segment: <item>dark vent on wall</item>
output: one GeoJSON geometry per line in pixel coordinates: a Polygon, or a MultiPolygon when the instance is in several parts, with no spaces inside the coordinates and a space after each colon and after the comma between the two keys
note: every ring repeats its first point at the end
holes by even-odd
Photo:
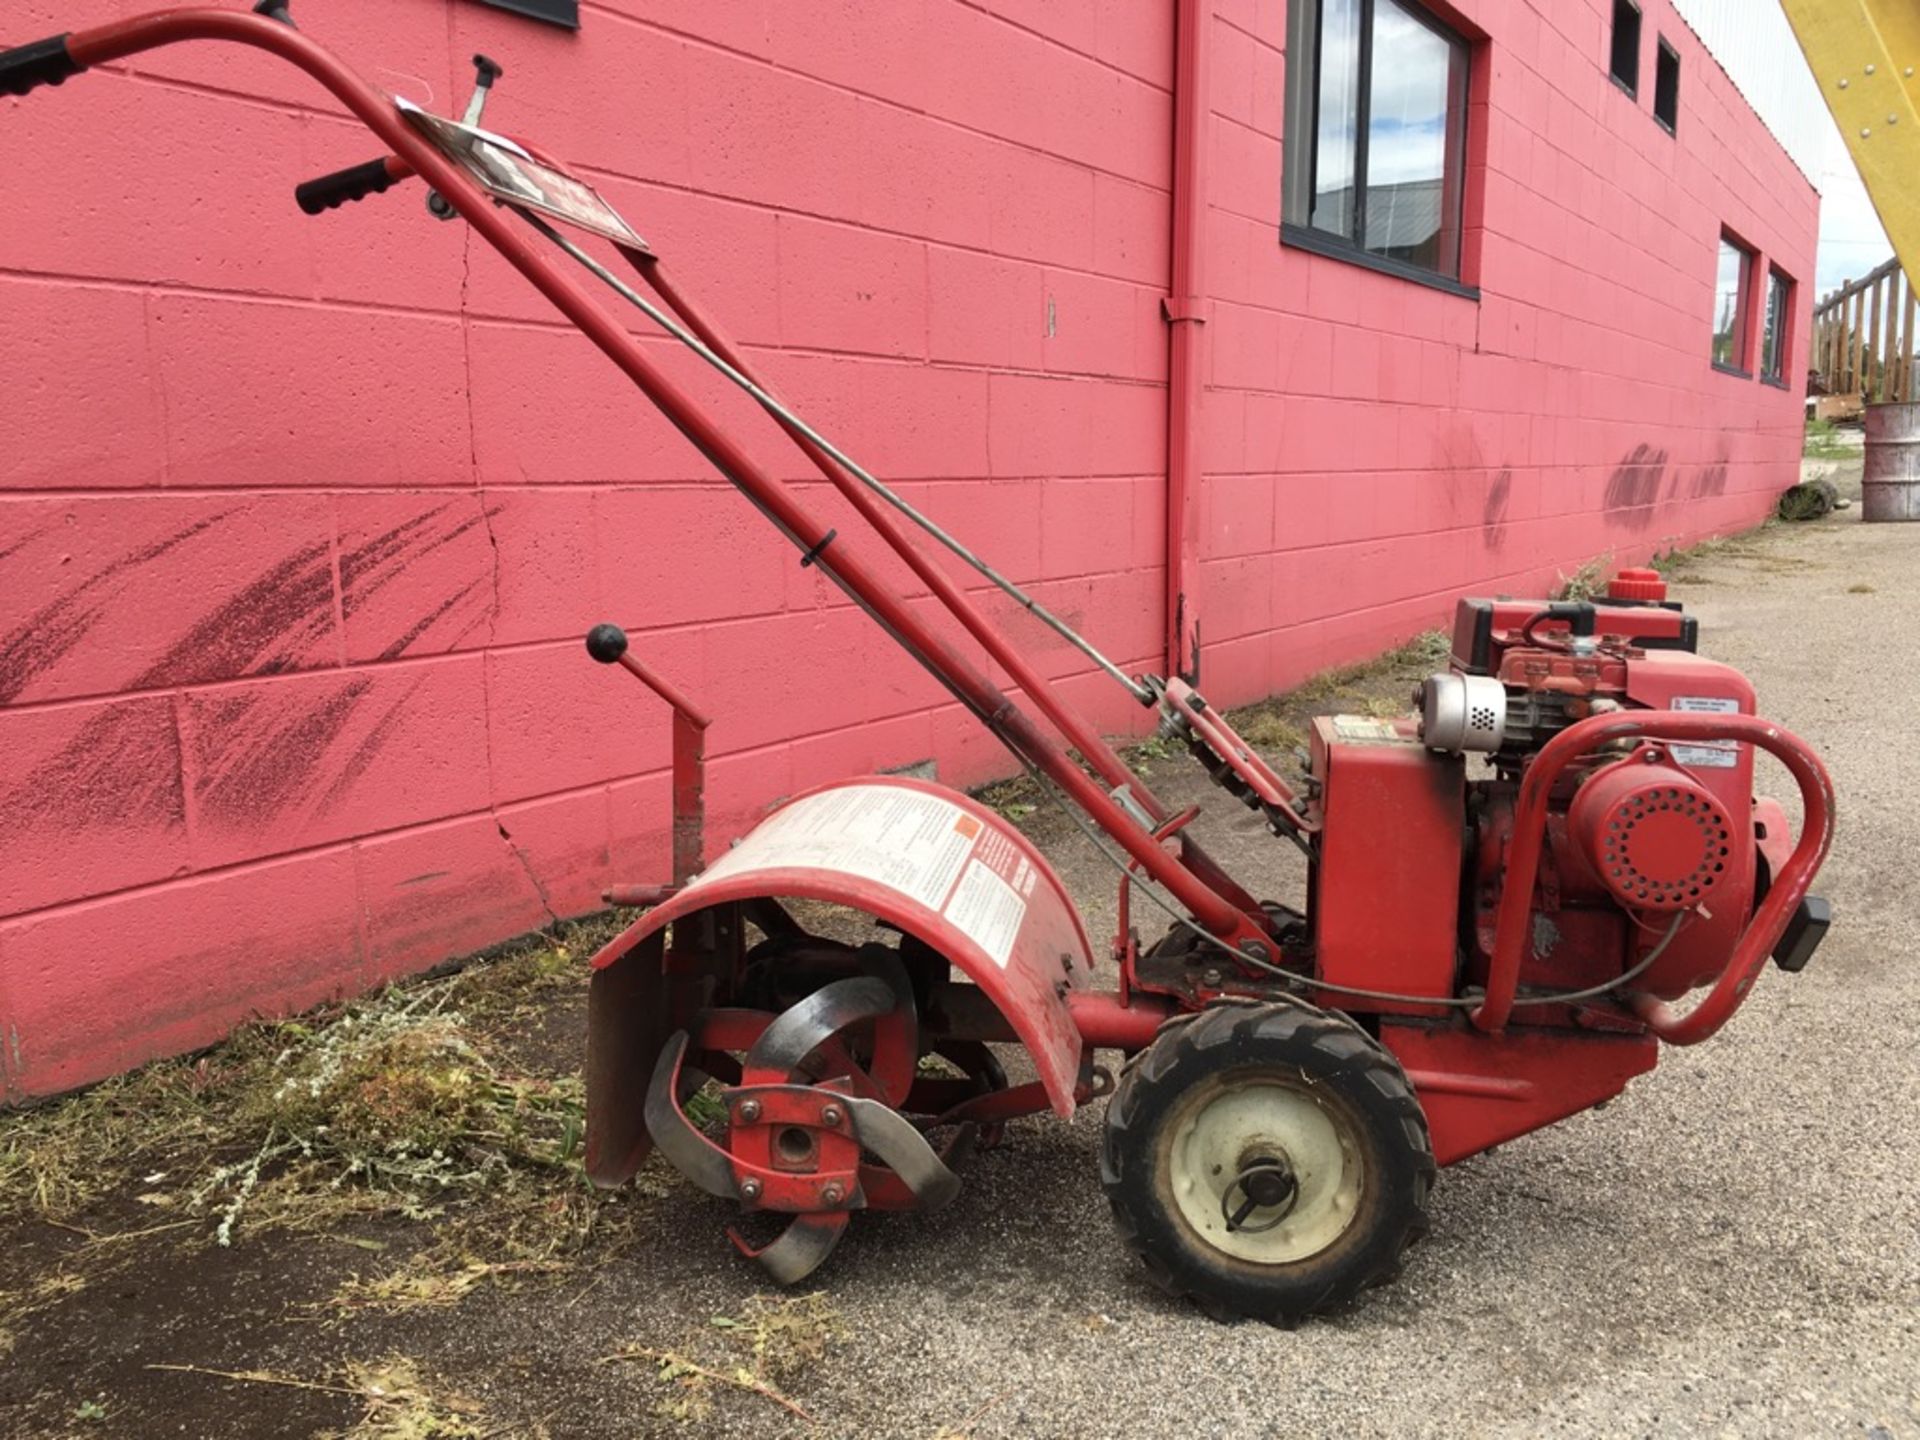
{"type": "Polygon", "coordinates": [[[578,29],[580,24],[578,0],[479,0],[482,4],[573,29],[578,29]]]}

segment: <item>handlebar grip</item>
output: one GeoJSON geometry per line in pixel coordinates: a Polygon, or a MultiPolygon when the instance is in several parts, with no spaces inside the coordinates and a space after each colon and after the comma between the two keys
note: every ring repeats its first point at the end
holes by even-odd
{"type": "Polygon", "coordinates": [[[388,189],[407,173],[396,176],[392,169],[392,156],[378,159],[315,178],[296,186],[295,197],[300,209],[308,215],[318,215],[325,211],[388,189]]]}
{"type": "Polygon", "coordinates": [[[41,85],[58,85],[71,76],[81,73],[86,67],[73,60],[67,46],[69,35],[65,33],[0,52],[0,95],[24,96],[41,85]]]}

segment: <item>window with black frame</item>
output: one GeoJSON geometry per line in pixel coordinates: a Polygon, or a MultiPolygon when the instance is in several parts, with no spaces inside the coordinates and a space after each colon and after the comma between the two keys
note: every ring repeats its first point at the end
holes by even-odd
{"type": "Polygon", "coordinates": [[[1283,237],[1287,242],[1418,278],[1460,279],[1470,49],[1468,43],[1409,0],[1294,0],[1289,6],[1289,55],[1284,157],[1283,237]]]}
{"type": "Polygon", "coordinates": [[[578,0],[480,0],[481,3],[531,18],[574,29],[580,26],[578,0]]]}
{"type": "Polygon", "coordinates": [[[1714,306],[1714,324],[1711,355],[1715,368],[1744,376],[1748,375],[1747,337],[1754,253],[1724,231],[1719,243],[1714,306]]]}
{"type": "Polygon", "coordinates": [[[1791,309],[1793,281],[1779,270],[1769,267],[1763,337],[1761,374],[1763,379],[1776,384],[1783,384],[1791,309]]]}

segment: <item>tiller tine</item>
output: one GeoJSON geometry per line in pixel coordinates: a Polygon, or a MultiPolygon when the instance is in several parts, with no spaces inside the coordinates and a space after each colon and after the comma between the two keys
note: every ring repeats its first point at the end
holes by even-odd
{"type": "Polygon", "coordinates": [[[689,1180],[712,1195],[736,1200],[744,1210],[790,1214],[795,1217],[774,1241],[757,1248],[729,1227],[734,1245],[784,1285],[803,1279],[828,1257],[856,1208],[936,1209],[952,1201],[960,1181],[946,1162],[963,1151],[973,1129],[963,1124],[940,1152],[897,1108],[915,1089],[920,1031],[912,990],[897,961],[868,963],[880,972],[831,981],[778,1016],[741,1009],[710,1010],[670,1038],[659,1057],[645,1104],[645,1121],[659,1151],[689,1180]],[[714,1073],[730,1078],[735,1067],[727,1052],[744,1053],[736,1082],[721,1091],[727,1127],[718,1140],[701,1131],[683,1105],[714,1073]]]}
{"type": "Polygon", "coordinates": [[[829,1256],[850,1222],[848,1211],[806,1213],[796,1216],[773,1241],[756,1249],[732,1226],[727,1227],[727,1236],[743,1256],[757,1261],[779,1285],[793,1285],[808,1276],[829,1256]]]}

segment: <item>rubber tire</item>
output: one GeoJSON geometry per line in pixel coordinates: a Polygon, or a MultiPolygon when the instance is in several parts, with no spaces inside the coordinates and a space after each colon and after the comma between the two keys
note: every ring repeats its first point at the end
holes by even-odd
{"type": "Polygon", "coordinates": [[[1121,1239],[1143,1261],[1152,1280],[1167,1293],[1193,1300],[1218,1320],[1246,1316],[1289,1328],[1308,1316],[1337,1308],[1398,1274],[1405,1250],[1428,1230],[1427,1198],[1436,1172],[1425,1116],[1401,1067],[1392,1055],[1351,1021],[1296,1000],[1261,1004],[1225,1004],[1167,1022],[1153,1043],[1129,1062],[1107,1107],[1101,1155],[1101,1177],[1121,1239]],[[1293,1071],[1326,1088],[1349,1113],[1365,1165],[1364,1191],[1353,1221],[1330,1246],[1313,1257],[1282,1265],[1263,1265],[1226,1256],[1198,1239],[1179,1216],[1160,1170],[1167,1128],[1193,1085],[1236,1069],[1293,1071]]]}

